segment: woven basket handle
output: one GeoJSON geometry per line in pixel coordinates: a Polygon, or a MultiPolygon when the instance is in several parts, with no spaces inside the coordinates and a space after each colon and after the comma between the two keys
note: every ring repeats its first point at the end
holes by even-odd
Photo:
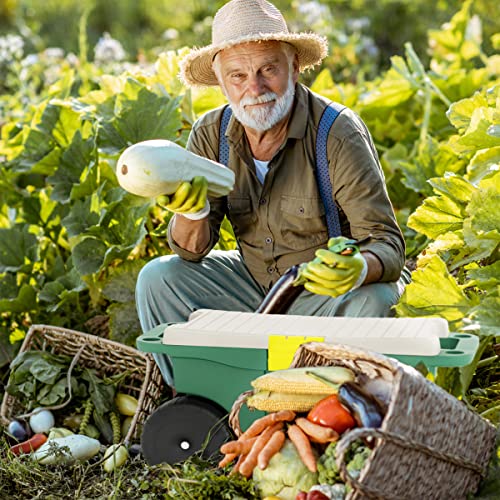
{"type": "Polygon", "coordinates": [[[249,390],[240,394],[233,404],[233,405],[229,414],[229,418],[228,420],[235,434],[239,439],[242,433],[239,418],[239,413],[241,409],[247,398],[254,394],[253,390],[249,390]]]}
{"type": "Polygon", "coordinates": [[[451,463],[457,466],[469,469],[483,476],[485,475],[486,469],[473,462],[456,455],[444,453],[440,452],[429,446],[391,432],[368,428],[358,428],[348,432],[338,443],[335,456],[336,460],[336,464],[340,472],[342,479],[354,489],[358,490],[370,498],[378,500],[400,500],[405,497],[390,496],[377,489],[363,485],[350,475],[346,467],[345,460],[345,454],[353,443],[361,438],[368,437],[378,438],[392,443],[403,448],[419,451],[434,458],[451,463]]]}

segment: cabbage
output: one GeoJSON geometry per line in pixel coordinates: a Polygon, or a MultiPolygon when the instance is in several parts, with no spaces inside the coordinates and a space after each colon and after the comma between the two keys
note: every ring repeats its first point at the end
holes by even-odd
{"type": "Polygon", "coordinates": [[[317,483],[317,473],[310,472],[301,460],[295,447],[288,439],[286,441],[280,452],[274,455],[271,459],[266,469],[262,470],[256,466],[253,471],[253,479],[257,486],[263,497],[270,496],[278,496],[283,500],[295,500],[296,495],[301,491],[308,492],[311,487],[317,483]]]}

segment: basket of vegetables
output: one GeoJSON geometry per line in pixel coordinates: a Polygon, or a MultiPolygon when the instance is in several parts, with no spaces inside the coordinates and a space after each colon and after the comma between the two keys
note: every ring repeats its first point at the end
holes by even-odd
{"type": "Polygon", "coordinates": [[[152,357],[133,348],[101,337],[53,326],[32,325],[17,356],[11,363],[9,378],[0,411],[1,423],[6,426],[8,434],[20,442],[10,449],[15,454],[33,452],[40,454],[40,460],[50,463],[57,457],[57,453],[49,453],[51,448],[67,446],[68,452],[67,458],[87,459],[97,453],[103,444],[108,446],[107,452],[116,460],[116,451],[132,446],[139,441],[143,422],[158,405],[161,395],[163,379],[152,357]]]}
{"type": "Polygon", "coordinates": [[[289,369],[268,373],[252,381],[253,389],[242,394],[235,402],[230,415],[230,422],[238,438],[222,446],[220,450],[224,456],[219,465],[253,479],[262,496],[283,500],[372,499],[465,498],[476,490],[485,471],[495,443],[496,431],[493,425],[467,408],[465,404],[423,377],[417,370],[379,354],[342,345],[311,342],[299,347],[289,369]],[[268,413],[256,420],[242,433],[239,424],[239,412],[243,404],[268,413]]]}

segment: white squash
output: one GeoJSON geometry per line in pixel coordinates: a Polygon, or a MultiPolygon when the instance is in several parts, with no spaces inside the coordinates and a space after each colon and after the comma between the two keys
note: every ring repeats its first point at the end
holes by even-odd
{"type": "Polygon", "coordinates": [[[208,182],[208,194],[216,197],[225,196],[233,189],[235,178],[233,171],[221,164],[197,155],[168,140],[148,140],[130,146],[120,156],[117,164],[116,173],[120,186],[127,191],[138,196],[155,198],[159,196],[173,194],[182,182],[190,181],[196,176],[205,176],[208,182]]]}
{"type": "Polygon", "coordinates": [[[77,460],[82,461],[88,460],[99,452],[101,446],[98,440],[79,434],[73,434],[63,437],[55,438],[48,440],[39,448],[33,454],[33,458],[41,464],[50,465],[58,463],[71,464],[77,460]]]}

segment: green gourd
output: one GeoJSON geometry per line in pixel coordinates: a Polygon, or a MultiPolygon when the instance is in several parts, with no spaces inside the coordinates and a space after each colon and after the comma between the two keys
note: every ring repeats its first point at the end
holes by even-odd
{"type": "Polygon", "coordinates": [[[190,182],[196,176],[204,176],[208,182],[208,195],[216,197],[226,196],[233,188],[235,179],[234,172],[221,164],[197,155],[170,141],[157,139],[140,142],[129,147],[122,153],[118,160],[116,173],[120,186],[127,191],[138,196],[155,198],[159,196],[173,194],[182,183],[186,181],[190,182]]]}

